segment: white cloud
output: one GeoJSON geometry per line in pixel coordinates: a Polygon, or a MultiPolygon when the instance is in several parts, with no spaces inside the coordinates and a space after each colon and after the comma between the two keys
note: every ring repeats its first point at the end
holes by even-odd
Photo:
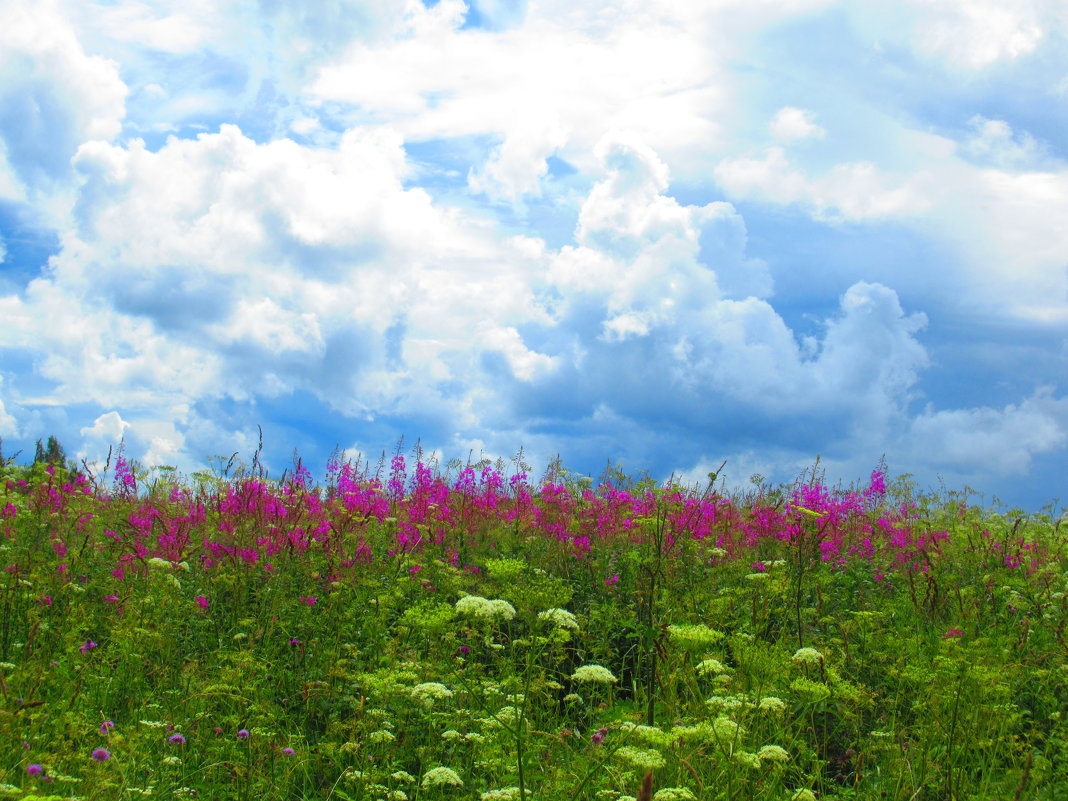
{"type": "Polygon", "coordinates": [[[841,163],[817,177],[810,177],[791,164],[782,146],[767,147],[761,156],[746,155],[724,159],[713,169],[716,180],[730,195],[744,199],[760,200],[784,205],[798,203],[805,205],[816,219],[832,221],[857,221],[902,216],[919,216],[930,208],[929,177],[921,171],[903,178],[886,176],[875,164],[868,162],[841,163]]]}
{"type": "Polygon", "coordinates": [[[781,109],[777,112],[770,125],[771,134],[778,139],[788,141],[812,138],[823,138],[826,134],[826,130],[814,122],[814,116],[811,111],[788,106],[781,109]]]}
{"type": "Polygon", "coordinates": [[[1034,456],[1063,448],[1068,442],[1068,399],[1055,399],[1049,389],[1043,389],[1018,404],[1010,404],[999,410],[988,407],[937,411],[929,408],[911,421],[907,435],[912,459],[936,468],[950,469],[965,475],[977,472],[1000,477],[1025,474],[1029,470],[1034,456]]]}
{"type": "Polygon", "coordinates": [[[495,148],[483,167],[469,175],[468,184],[473,192],[486,194],[492,198],[505,199],[517,204],[523,195],[541,196],[541,181],[548,171],[547,158],[567,141],[566,131],[560,124],[532,117],[526,124],[509,132],[503,143],[495,148]]]}
{"type": "Polygon", "coordinates": [[[909,0],[918,12],[915,24],[915,36],[920,49],[943,56],[956,66],[976,70],[1004,60],[1010,61],[1034,52],[1045,34],[1038,3],[1026,0],[909,0]]]}
{"type": "Polygon", "coordinates": [[[80,428],[80,434],[84,437],[92,438],[106,442],[117,444],[121,441],[130,424],[122,419],[121,415],[116,410],[99,415],[91,426],[80,428]]]}
{"type": "Polygon", "coordinates": [[[1040,166],[1049,161],[1045,151],[1045,147],[1026,131],[1016,132],[1006,121],[986,118],[981,115],[975,115],[969,121],[969,127],[973,129],[973,134],[963,141],[961,150],[964,154],[986,166],[1007,169],[1032,169],[1040,166]]]}
{"type": "MultiPolygon", "coordinates": [[[[0,396],[0,436],[16,436],[20,433],[18,424],[14,416],[8,413],[5,406],[3,398],[0,396]]],[[[0,389],[2,389],[4,381],[3,376],[0,376],[0,389]]]]}
{"type": "Polygon", "coordinates": [[[76,33],[55,2],[28,2],[13,0],[0,5],[0,143],[0,191],[7,197],[20,195],[22,186],[32,195],[49,194],[62,189],[70,177],[69,161],[80,143],[90,139],[111,140],[119,133],[125,112],[126,89],[115,61],[85,53],[76,33]]]}
{"type": "Polygon", "coordinates": [[[407,22],[411,35],[351,50],[344,59],[322,69],[309,91],[324,100],[343,101],[367,111],[366,119],[387,120],[409,140],[493,134],[502,144],[490,156],[490,165],[476,168],[476,181],[499,178],[504,197],[515,191],[529,191],[540,172],[540,160],[559,147],[582,168],[593,166],[590,154],[594,144],[612,127],[633,130],[659,150],[681,157],[697,142],[713,145],[720,129],[714,119],[725,110],[718,55],[671,15],[639,15],[611,21],[572,3],[565,11],[545,4],[530,4],[523,27],[498,32],[461,30],[452,4],[441,2],[432,9],[409,8],[407,22]],[[534,165],[520,169],[512,153],[530,153],[534,165]]]}

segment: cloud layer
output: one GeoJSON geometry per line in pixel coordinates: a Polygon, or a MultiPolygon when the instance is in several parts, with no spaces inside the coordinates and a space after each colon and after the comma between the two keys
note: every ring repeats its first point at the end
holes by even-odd
{"type": "Polygon", "coordinates": [[[745,482],[749,470],[786,481],[819,454],[836,477],[859,478],[885,454],[892,468],[932,482],[939,476],[1034,506],[1062,494],[1063,475],[1034,475],[1036,463],[1068,465],[1068,234],[1068,141],[1028,117],[1006,85],[1054,94],[1068,67],[1058,48],[1068,21],[1055,4],[1029,3],[977,16],[972,4],[907,3],[900,22],[887,25],[890,3],[723,3],[684,13],[678,4],[520,3],[342,3],[313,16],[301,4],[7,3],[0,11],[0,268],[7,271],[0,296],[0,437],[19,444],[55,432],[71,451],[94,460],[123,437],[134,458],[195,469],[211,454],[254,450],[258,423],[268,432],[268,460],[279,473],[293,445],[313,460],[340,446],[375,455],[403,433],[448,456],[561,453],[575,469],[597,471],[610,458],[633,470],[698,477],[727,458],[731,479],[745,482]],[[27,244],[42,229],[58,242],[45,264],[27,244]],[[825,40],[854,70],[827,61],[825,40]]]}

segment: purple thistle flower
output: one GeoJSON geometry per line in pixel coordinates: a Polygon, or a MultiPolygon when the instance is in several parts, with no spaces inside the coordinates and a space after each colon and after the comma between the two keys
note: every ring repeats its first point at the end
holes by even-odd
{"type": "Polygon", "coordinates": [[[99,730],[101,734],[108,734],[109,730],[113,728],[115,724],[111,720],[106,720],[100,724],[99,730]]]}
{"type": "Polygon", "coordinates": [[[111,755],[107,749],[103,748],[98,748],[93,751],[91,755],[94,760],[101,761],[106,761],[110,759],[111,755]]]}
{"type": "Polygon", "coordinates": [[[29,764],[26,769],[27,774],[33,776],[38,776],[42,774],[44,769],[40,764],[29,764]]]}
{"type": "Polygon", "coordinates": [[[282,753],[288,756],[289,755],[294,755],[295,753],[294,749],[288,747],[283,749],[282,748],[282,753]]]}
{"type": "Polygon", "coordinates": [[[185,745],[187,741],[183,735],[179,733],[175,733],[168,738],[168,742],[176,743],[180,745],[185,745]]]}
{"type": "Polygon", "coordinates": [[[97,643],[96,643],[88,639],[79,649],[83,654],[87,653],[94,648],[98,647],[97,643]]]}
{"type": "Polygon", "coordinates": [[[240,739],[246,739],[250,737],[250,733],[247,729],[242,729],[237,732],[237,737],[240,739]]]}

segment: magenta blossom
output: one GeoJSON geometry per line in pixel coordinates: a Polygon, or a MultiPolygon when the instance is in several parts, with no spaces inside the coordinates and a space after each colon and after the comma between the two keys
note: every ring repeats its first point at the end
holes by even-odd
{"type": "Polygon", "coordinates": [[[185,737],[179,733],[175,733],[168,738],[168,742],[175,743],[181,745],[185,745],[187,741],[185,737]]]}
{"type": "Polygon", "coordinates": [[[101,722],[99,729],[101,734],[105,734],[109,733],[110,729],[114,728],[115,723],[114,725],[113,721],[108,720],[101,722]]]}
{"type": "Polygon", "coordinates": [[[42,774],[44,769],[40,764],[29,764],[26,769],[27,774],[33,776],[38,776],[42,774]]]}
{"type": "Polygon", "coordinates": [[[84,654],[99,646],[94,641],[88,640],[78,649],[84,654]]]}
{"type": "Polygon", "coordinates": [[[104,748],[98,748],[93,750],[91,755],[94,760],[101,761],[108,761],[111,757],[110,752],[104,748]]]}
{"type": "Polygon", "coordinates": [[[196,603],[203,609],[206,610],[208,609],[210,602],[207,597],[198,595],[195,598],[196,603]]]}
{"type": "Polygon", "coordinates": [[[247,739],[250,737],[250,733],[247,729],[242,729],[237,732],[237,737],[240,739],[247,739]]]}
{"type": "Polygon", "coordinates": [[[307,597],[301,597],[299,600],[303,603],[307,604],[309,607],[314,605],[317,601],[317,596],[309,596],[307,597]]]}
{"type": "Polygon", "coordinates": [[[282,753],[288,756],[294,755],[295,753],[294,749],[288,747],[283,749],[282,748],[282,753]]]}

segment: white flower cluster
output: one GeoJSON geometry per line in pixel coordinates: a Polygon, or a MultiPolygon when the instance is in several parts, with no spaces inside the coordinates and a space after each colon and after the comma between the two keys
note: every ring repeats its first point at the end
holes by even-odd
{"type": "Polygon", "coordinates": [[[667,763],[664,758],[658,751],[650,749],[642,749],[631,746],[622,746],[613,753],[614,757],[638,769],[647,770],[659,769],[667,763]]]}
{"type": "Polygon", "coordinates": [[[564,609],[558,608],[551,608],[538,614],[538,620],[548,621],[553,625],[559,628],[569,629],[577,631],[580,627],[574,614],[564,609]]]}
{"type": "Polygon", "coordinates": [[[685,648],[702,648],[711,645],[725,637],[723,633],[702,624],[668,625],[668,633],[670,640],[685,648]]]}
{"type": "Polygon", "coordinates": [[[785,703],[782,699],[772,696],[761,698],[758,707],[760,710],[770,712],[783,712],[785,709],[785,703]]]}
{"type": "Polygon", "coordinates": [[[659,790],[653,795],[653,801],[696,801],[696,797],[690,789],[683,787],[667,787],[659,790]]]}
{"type": "Polygon", "coordinates": [[[760,769],[760,760],[757,754],[741,750],[733,752],[732,757],[734,761],[744,766],[754,769],[760,769]]]}
{"type": "Polygon", "coordinates": [[[767,760],[779,762],[784,762],[789,760],[789,755],[787,751],[778,745],[764,745],[759,750],[757,755],[762,760],[767,760]]]}
{"type": "Polygon", "coordinates": [[[449,785],[454,786],[463,786],[463,782],[455,771],[447,767],[436,767],[429,770],[424,774],[421,784],[423,788],[449,785]]]}
{"type": "Polygon", "coordinates": [[[480,801],[517,801],[520,797],[520,791],[518,787],[509,787],[507,788],[494,789],[481,793],[480,797],[480,801]]]}
{"type": "Polygon", "coordinates": [[[792,657],[793,661],[800,664],[812,664],[817,665],[823,662],[824,658],[822,654],[816,649],[809,647],[805,647],[797,650],[792,657]]]}
{"type": "Polygon", "coordinates": [[[701,675],[706,675],[711,674],[716,675],[725,673],[730,669],[718,660],[710,658],[704,660],[697,665],[697,672],[701,675]]]}
{"type": "Polygon", "coordinates": [[[641,724],[636,724],[630,721],[624,721],[620,727],[621,731],[632,733],[637,739],[645,744],[657,747],[666,747],[670,745],[674,738],[670,732],[666,732],[658,727],[641,724]]]}
{"type": "Polygon", "coordinates": [[[437,682],[427,682],[416,685],[409,690],[410,694],[413,699],[419,702],[432,702],[433,700],[449,698],[453,696],[452,691],[442,684],[437,682]]]}
{"type": "Polygon", "coordinates": [[[512,620],[516,614],[515,608],[507,601],[500,599],[491,600],[480,596],[468,595],[456,601],[455,608],[458,613],[489,620],[512,620]]]}
{"type": "Polygon", "coordinates": [[[606,668],[600,665],[582,665],[571,675],[571,679],[577,681],[610,684],[617,681],[616,677],[606,668]]]}

